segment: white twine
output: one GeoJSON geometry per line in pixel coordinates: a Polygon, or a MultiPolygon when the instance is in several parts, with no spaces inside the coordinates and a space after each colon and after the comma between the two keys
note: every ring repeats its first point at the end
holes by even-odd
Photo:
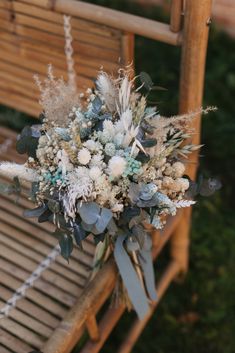
{"type": "Polygon", "coordinates": [[[7,152],[8,148],[13,144],[13,140],[9,138],[8,138],[1,144],[0,145],[0,155],[1,155],[7,152]]]}
{"type": "Polygon", "coordinates": [[[76,75],[74,62],[73,55],[73,51],[72,42],[73,40],[71,32],[71,17],[69,16],[64,15],[63,17],[64,23],[65,46],[65,52],[67,64],[68,76],[68,81],[71,86],[76,90],[76,75]]]}
{"type": "Polygon", "coordinates": [[[18,288],[10,299],[6,302],[5,306],[1,309],[0,310],[0,319],[4,319],[3,318],[8,316],[11,309],[15,307],[17,302],[25,296],[26,292],[29,288],[33,287],[35,281],[41,276],[42,272],[46,270],[55,260],[56,258],[60,253],[60,246],[56,245],[54,248],[48,255],[38,266],[32,273],[28,279],[18,288]]]}

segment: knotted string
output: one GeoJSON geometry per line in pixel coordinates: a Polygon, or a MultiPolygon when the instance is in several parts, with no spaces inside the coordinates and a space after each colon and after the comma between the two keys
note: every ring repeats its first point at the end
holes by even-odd
{"type": "Polygon", "coordinates": [[[73,40],[71,32],[71,17],[69,16],[64,15],[63,17],[64,23],[65,46],[65,52],[67,64],[68,77],[68,81],[71,86],[76,90],[76,77],[75,66],[73,56],[73,51],[72,42],[73,40]]]}

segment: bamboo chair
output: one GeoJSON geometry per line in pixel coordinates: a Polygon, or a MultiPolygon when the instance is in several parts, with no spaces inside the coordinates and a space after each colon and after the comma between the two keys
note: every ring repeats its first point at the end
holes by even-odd
{"type": "MultiPolygon", "coordinates": [[[[124,65],[133,60],[134,36],[136,34],[173,45],[182,46],[180,81],[179,113],[196,110],[202,103],[205,63],[211,8],[211,0],[172,0],[170,24],[165,24],[78,1],[68,0],[0,0],[0,103],[17,109],[35,116],[41,111],[37,101],[38,97],[32,81],[33,73],[46,74],[46,66],[50,61],[55,68],[55,74],[67,77],[63,45],[63,14],[71,15],[75,64],[78,74],[78,86],[83,89],[89,86],[101,64],[108,71],[115,71],[120,65],[120,60],[124,65]]],[[[0,353],[26,353],[33,349],[39,349],[44,353],[69,353],[87,329],[90,337],[81,350],[82,353],[94,353],[100,350],[114,327],[125,310],[124,306],[108,308],[97,324],[96,316],[109,297],[114,287],[117,273],[114,261],[110,259],[91,282],[86,283],[92,266],[92,257],[94,253],[94,245],[89,239],[84,242],[84,253],[76,249],[68,266],[59,256],[55,262],[17,304],[8,317],[0,321],[0,353]]],[[[52,229],[51,225],[38,224],[22,217],[22,210],[29,207],[29,201],[22,197],[16,205],[11,195],[0,198],[0,307],[7,301],[37,265],[56,243],[47,233],[52,229]]],[[[125,353],[130,351],[150,318],[169,284],[180,274],[186,273],[188,264],[189,233],[190,225],[190,211],[186,210],[168,221],[162,237],[157,231],[153,235],[153,257],[156,258],[166,243],[170,241],[171,260],[157,284],[159,300],[152,304],[149,314],[143,321],[135,320],[118,352],[125,353]]],[[[0,127],[0,159],[21,162],[25,160],[14,151],[15,134],[11,130],[0,127]]],[[[197,167],[197,155],[193,154],[187,173],[194,179],[197,167]]],[[[198,144],[200,137],[200,117],[195,122],[196,133],[193,142],[198,144]]]]}

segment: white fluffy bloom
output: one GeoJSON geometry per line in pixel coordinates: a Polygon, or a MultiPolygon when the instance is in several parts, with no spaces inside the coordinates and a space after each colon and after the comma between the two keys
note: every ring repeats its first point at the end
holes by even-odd
{"type": "Polygon", "coordinates": [[[125,75],[125,76],[122,80],[119,90],[119,105],[120,113],[121,113],[127,110],[129,106],[130,102],[131,86],[132,85],[130,81],[129,80],[127,75],[125,75]]]}
{"type": "Polygon", "coordinates": [[[125,169],[127,164],[126,160],[122,157],[118,156],[115,156],[111,158],[109,162],[108,167],[109,174],[113,177],[117,177],[122,175],[125,169]]]}
{"type": "Polygon", "coordinates": [[[100,177],[102,173],[101,169],[97,166],[93,166],[95,167],[91,167],[90,171],[89,169],[89,174],[90,178],[94,181],[100,177]]]}
{"type": "Polygon", "coordinates": [[[87,140],[87,141],[83,143],[83,146],[87,148],[88,150],[92,152],[96,152],[102,149],[102,145],[98,142],[95,141],[91,139],[87,140]]]}
{"type": "Polygon", "coordinates": [[[185,165],[183,163],[179,162],[175,162],[172,166],[175,179],[176,178],[178,178],[182,177],[185,171],[185,165]]]}
{"type": "Polygon", "coordinates": [[[103,163],[103,155],[99,153],[100,154],[93,155],[91,159],[90,164],[91,167],[96,166],[101,167],[103,163]]]}
{"type": "Polygon", "coordinates": [[[65,209],[65,211],[67,215],[73,218],[75,218],[76,214],[76,205],[78,200],[85,200],[85,201],[91,196],[93,189],[93,182],[89,175],[89,169],[85,167],[77,167],[74,171],[68,174],[67,183],[68,189],[67,196],[63,198],[63,202],[65,209]]]}
{"type": "Polygon", "coordinates": [[[57,157],[59,162],[58,164],[62,171],[62,175],[64,175],[68,172],[69,172],[73,170],[73,166],[70,161],[68,155],[64,149],[57,151],[57,157]]]}
{"type": "Polygon", "coordinates": [[[187,178],[177,178],[176,180],[179,186],[180,190],[180,191],[185,192],[189,187],[190,186],[189,181],[187,178]]]}
{"type": "Polygon", "coordinates": [[[0,163],[0,175],[2,175],[8,177],[12,179],[17,176],[17,177],[26,181],[33,182],[35,182],[39,180],[39,176],[37,172],[34,170],[25,166],[24,164],[22,165],[14,163],[7,162],[4,162],[0,163]]]}
{"type": "Polygon", "coordinates": [[[78,159],[79,163],[83,165],[87,165],[91,159],[91,155],[88,149],[86,148],[82,148],[78,153],[78,159]]]}
{"type": "Polygon", "coordinates": [[[106,119],[105,121],[104,119],[103,126],[103,131],[107,131],[110,136],[111,139],[113,139],[116,133],[114,124],[113,123],[111,120],[106,119]]]}
{"type": "Polygon", "coordinates": [[[110,112],[114,112],[116,109],[116,105],[117,91],[114,81],[105,73],[102,72],[98,75],[96,83],[97,87],[97,88],[103,97],[104,99],[105,104],[109,110],[110,112]]]}
{"type": "Polygon", "coordinates": [[[115,125],[115,129],[116,133],[123,133],[127,131],[131,127],[132,123],[132,111],[129,109],[126,110],[126,111],[121,114],[120,120],[117,121],[115,125]]]}

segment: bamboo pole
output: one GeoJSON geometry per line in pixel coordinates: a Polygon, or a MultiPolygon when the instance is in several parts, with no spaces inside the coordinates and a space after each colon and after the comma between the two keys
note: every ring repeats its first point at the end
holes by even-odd
{"type": "Polygon", "coordinates": [[[20,1],[18,2],[23,2],[50,10],[54,10],[57,12],[79,17],[83,19],[115,28],[127,32],[144,36],[153,39],[165,42],[169,44],[176,45],[180,45],[180,36],[176,33],[174,33],[170,30],[169,25],[137,16],[95,5],[75,0],[24,0],[20,1]]]}
{"type": "Polygon", "coordinates": [[[63,13],[70,15],[77,16],[84,19],[122,30],[128,32],[171,44],[174,45],[180,45],[180,38],[178,34],[170,31],[169,25],[156,21],[151,20],[137,16],[128,14],[100,6],[95,5],[79,1],[71,0],[56,0],[54,4],[54,10],[63,13]]]}
{"type": "Polygon", "coordinates": [[[133,34],[131,33],[125,33],[122,35],[121,42],[121,46],[122,58],[120,58],[122,62],[120,63],[125,66],[128,65],[133,64],[134,67],[134,61],[133,63],[134,57],[134,43],[135,39],[133,34]]]}
{"type": "MultiPolygon", "coordinates": [[[[181,65],[180,92],[180,103],[179,107],[180,113],[185,113],[198,109],[202,104],[206,55],[209,29],[208,24],[210,19],[212,2],[211,0],[201,0],[199,3],[194,0],[187,0],[185,9],[182,52],[181,65]]],[[[184,210],[184,215],[179,225],[176,229],[171,240],[171,256],[178,261],[181,265],[182,272],[186,272],[188,267],[189,238],[191,209],[189,208],[184,210]]],[[[196,132],[193,136],[192,142],[197,145],[200,141],[200,114],[194,121],[192,126],[196,132]]],[[[189,163],[186,173],[190,176],[191,179],[195,179],[198,163],[189,163]]],[[[196,152],[190,156],[189,162],[198,161],[198,153],[196,152]]]]}
{"type": "Polygon", "coordinates": [[[170,23],[170,27],[171,31],[176,33],[180,31],[181,27],[182,6],[183,5],[182,0],[172,0],[171,2],[171,6],[170,23]]]}

